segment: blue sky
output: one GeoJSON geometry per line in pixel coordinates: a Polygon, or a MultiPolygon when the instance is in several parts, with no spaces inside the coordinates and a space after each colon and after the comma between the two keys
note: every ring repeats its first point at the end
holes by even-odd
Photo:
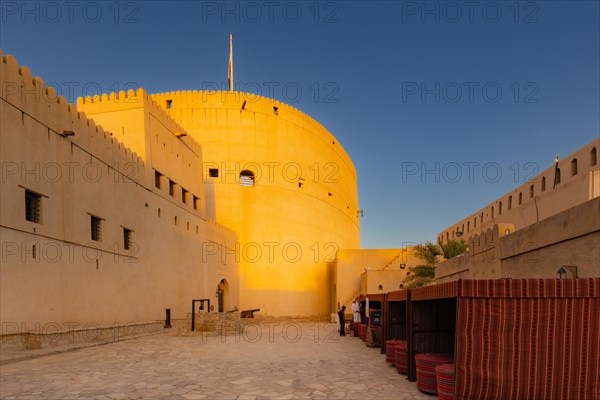
{"type": "Polygon", "coordinates": [[[342,1],[260,1],[256,2],[186,1],[132,1],[40,2],[2,1],[1,6],[0,46],[5,54],[11,54],[73,101],[80,95],[141,87],[151,92],[226,87],[229,35],[233,32],[236,88],[277,98],[308,113],[334,134],[353,160],[358,173],[360,208],[365,210],[361,231],[362,248],[397,247],[436,238],[437,233],[523,182],[534,164],[540,171],[550,166],[556,153],[565,156],[598,137],[600,121],[600,10],[598,1],[342,1]],[[469,164],[474,172],[469,180],[469,164]]]}

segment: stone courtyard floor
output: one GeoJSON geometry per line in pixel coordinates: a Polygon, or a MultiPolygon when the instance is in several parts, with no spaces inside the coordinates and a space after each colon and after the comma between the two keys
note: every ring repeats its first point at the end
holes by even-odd
{"type": "Polygon", "coordinates": [[[343,398],[350,399],[436,399],[418,392],[415,383],[410,383],[392,367],[387,364],[379,348],[367,348],[360,339],[349,336],[340,337],[334,324],[322,322],[258,321],[246,326],[244,334],[224,337],[209,337],[198,335],[184,336],[174,331],[17,362],[0,366],[0,399],[252,399],[343,398]]]}

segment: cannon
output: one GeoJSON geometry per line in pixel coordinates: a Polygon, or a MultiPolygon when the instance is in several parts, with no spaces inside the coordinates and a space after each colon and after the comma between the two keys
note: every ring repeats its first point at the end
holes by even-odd
{"type": "Polygon", "coordinates": [[[254,318],[254,313],[260,311],[260,309],[252,309],[248,310],[242,310],[241,313],[241,318],[254,318]]]}

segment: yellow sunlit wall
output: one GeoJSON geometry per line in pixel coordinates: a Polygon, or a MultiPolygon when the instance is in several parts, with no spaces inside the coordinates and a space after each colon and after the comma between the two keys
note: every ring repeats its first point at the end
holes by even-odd
{"type": "Polygon", "coordinates": [[[356,171],[352,162],[334,136],[313,119],[294,108],[274,100],[238,92],[211,92],[186,91],[151,95],[157,104],[165,109],[203,148],[203,167],[201,172],[206,196],[207,215],[236,232],[239,240],[236,251],[223,255],[224,260],[238,258],[240,269],[240,301],[242,308],[260,308],[263,315],[321,315],[330,313],[332,272],[329,266],[339,248],[358,248],[360,244],[356,171]],[[241,186],[240,175],[244,170],[253,172],[253,186],[241,186]]]}
{"type": "Polygon", "coordinates": [[[234,250],[237,239],[234,232],[206,217],[204,191],[198,172],[202,166],[201,147],[190,138],[178,136],[183,129],[142,91],[108,95],[80,101],[79,108],[60,96],[40,78],[34,78],[28,68],[19,65],[15,58],[0,52],[0,159],[2,178],[0,189],[0,323],[3,335],[31,331],[45,333],[103,326],[152,323],[165,318],[168,308],[173,319],[186,319],[193,298],[214,298],[219,285],[229,288],[224,300],[229,309],[239,305],[237,267],[233,260],[224,264],[217,253],[234,250]],[[154,170],[164,173],[164,184],[159,189],[155,184],[154,170]],[[168,192],[167,177],[176,182],[174,196],[168,192]],[[181,187],[188,190],[188,201],[183,201],[181,187]],[[95,235],[92,227],[94,218],[100,221],[95,235]],[[189,200],[191,194],[199,198],[195,206],[189,200]],[[27,200],[32,193],[38,198],[34,203],[27,200]]]}

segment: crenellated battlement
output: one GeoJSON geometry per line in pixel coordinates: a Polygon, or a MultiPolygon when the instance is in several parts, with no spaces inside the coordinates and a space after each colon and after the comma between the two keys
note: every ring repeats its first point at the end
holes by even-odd
{"type": "MultiPolygon", "coordinates": [[[[117,93],[116,92],[77,99],[78,106],[87,110],[92,114],[117,111],[133,110],[143,108],[152,115],[159,120],[161,124],[174,134],[179,134],[185,132],[185,129],[172,118],[164,108],[160,107],[152,97],[142,88],[138,88],[137,91],[131,90],[127,92],[121,91],[117,93]]],[[[193,151],[197,154],[201,154],[201,147],[199,143],[190,136],[185,137],[185,144],[193,151]]]]}
{"type": "Polygon", "coordinates": [[[145,162],[134,152],[114,137],[112,132],[106,131],[83,113],[78,111],[77,106],[71,103],[63,96],[58,96],[54,87],[46,86],[43,79],[39,77],[33,77],[31,71],[25,66],[19,66],[17,60],[11,55],[3,55],[0,49],[0,54],[2,61],[0,68],[0,97],[6,102],[14,107],[13,112],[22,112],[22,123],[26,123],[27,117],[48,129],[48,133],[52,132],[77,145],[109,165],[123,168],[125,164],[133,162],[143,167],[145,162]]]}
{"type": "MultiPolygon", "coordinates": [[[[343,157],[350,168],[354,169],[352,162],[336,138],[326,128],[313,118],[296,108],[280,101],[274,99],[245,92],[229,91],[207,91],[189,90],[160,93],[150,95],[160,107],[175,117],[179,123],[187,126],[185,122],[186,118],[181,113],[187,110],[204,110],[206,115],[200,118],[208,125],[222,126],[224,122],[234,129],[238,126],[249,126],[263,124],[271,126],[279,119],[303,129],[308,133],[315,135],[323,142],[343,157]],[[239,111],[239,113],[232,114],[231,111],[239,111]]],[[[195,131],[191,134],[201,137],[203,131],[195,131]]]]}
{"type": "Polygon", "coordinates": [[[550,217],[565,210],[600,196],[600,162],[598,162],[598,152],[600,148],[600,141],[596,138],[586,145],[564,158],[555,160],[554,164],[504,195],[439,233],[438,241],[443,243],[452,240],[475,238],[479,240],[484,231],[498,225],[503,227],[501,234],[506,235],[550,217]]]}
{"type": "Polygon", "coordinates": [[[190,90],[186,91],[177,91],[160,93],[149,95],[153,98],[162,106],[166,108],[166,101],[169,100],[173,101],[172,105],[177,108],[207,108],[214,109],[223,108],[262,113],[268,115],[274,115],[274,107],[277,108],[277,115],[281,117],[298,123],[311,125],[315,129],[321,131],[329,136],[333,137],[322,125],[311,117],[300,110],[287,104],[271,98],[244,92],[230,91],[207,91],[190,90]],[[246,103],[243,109],[241,107],[244,102],[246,103]]]}

